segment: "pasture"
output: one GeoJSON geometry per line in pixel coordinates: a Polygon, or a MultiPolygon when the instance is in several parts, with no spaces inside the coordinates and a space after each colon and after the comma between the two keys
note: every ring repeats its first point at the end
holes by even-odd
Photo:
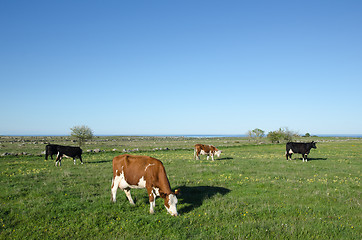
{"type": "MultiPolygon", "coordinates": [[[[292,161],[285,161],[285,144],[258,144],[242,139],[230,138],[208,139],[180,138],[143,138],[139,137],[120,141],[109,138],[108,142],[99,138],[88,144],[83,149],[98,147],[107,151],[99,153],[83,153],[84,164],[73,165],[72,159],[63,159],[61,167],[55,167],[55,160],[45,160],[43,155],[37,155],[46,148],[44,144],[9,144],[3,141],[0,154],[12,146],[34,155],[8,156],[0,157],[0,239],[147,239],[362,239],[361,191],[360,184],[362,164],[362,139],[326,138],[317,138],[317,149],[312,149],[307,163],[303,163],[300,155],[294,153],[292,161]],[[140,148],[131,154],[151,156],[163,161],[172,189],[181,188],[177,209],[180,215],[176,218],[169,215],[163,205],[163,200],[158,197],[154,215],[149,214],[149,204],[146,189],[133,189],[131,192],[136,205],[131,206],[122,191],[117,191],[117,203],[111,204],[112,158],[120,154],[123,148],[128,149],[140,148]],[[193,147],[195,143],[213,144],[223,151],[222,156],[214,161],[206,161],[206,156],[201,156],[201,161],[193,160],[193,147]],[[171,150],[152,150],[155,148],[167,148],[171,150]]],[[[60,143],[64,140],[57,139],[54,143],[60,143]]]]}

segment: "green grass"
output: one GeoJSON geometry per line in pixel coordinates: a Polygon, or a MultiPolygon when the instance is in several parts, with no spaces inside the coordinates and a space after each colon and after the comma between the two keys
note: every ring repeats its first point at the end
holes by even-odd
{"type": "MultiPolygon", "coordinates": [[[[43,156],[8,156],[0,158],[0,239],[48,239],[61,238],[96,239],[246,239],[361,239],[361,191],[360,187],[362,139],[349,140],[343,139],[328,139],[317,144],[318,149],[312,149],[309,162],[303,163],[300,155],[293,155],[293,161],[286,161],[284,155],[286,145],[254,145],[242,140],[228,139],[219,139],[218,145],[223,151],[222,156],[214,161],[206,161],[206,157],[202,156],[200,161],[193,160],[192,148],[194,141],[203,142],[202,139],[172,140],[165,139],[157,145],[153,139],[137,140],[131,147],[140,146],[146,150],[134,154],[148,155],[159,159],[164,163],[172,189],[180,188],[182,193],[179,197],[178,211],[180,215],[175,218],[166,213],[162,199],[157,199],[155,214],[149,214],[149,205],[146,190],[142,189],[131,190],[136,206],[130,206],[123,192],[117,191],[117,202],[112,205],[110,189],[112,174],[112,158],[120,153],[109,151],[97,154],[84,153],[85,165],[73,165],[72,159],[64,159],[61,167],[56,168],[53,160],[46,161],[43,156]],[[154,145],[166,147],[171,145],[178,150],[164,151],[147,151],[147,146],[154,145]]],[[[103,147],[109,149],[114,146],[103,147]]]]}

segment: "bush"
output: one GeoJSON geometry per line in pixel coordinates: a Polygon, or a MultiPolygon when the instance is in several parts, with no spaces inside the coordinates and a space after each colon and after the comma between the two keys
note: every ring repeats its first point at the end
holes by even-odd
{"type": "Polygon", "coordinates": [[[299,136],[294,132],[292,131],[287,128],[278,128],[280,129],[276,131],[272,131],[268,133],[267,138],[273,143],[279,143],[283,141],[284,142],[289,142],[293,140],[293,136],[299,136]]]}

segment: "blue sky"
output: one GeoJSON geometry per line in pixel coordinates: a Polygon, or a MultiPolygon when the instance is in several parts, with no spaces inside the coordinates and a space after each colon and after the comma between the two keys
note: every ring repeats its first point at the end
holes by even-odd
{"type": "Polygon", "coordinates": [[[1,90],[0,135],[70,135],[70,128],[77,125],[88,125],[96,135],[191,134],[245,134],[248,130],[259,128],[267,132],[284,126],[299,133],[324,134],[362,134],[362,1],[357,0],[335,1],[331,0],[321,1],[238,1],[190,1],[24,1],[13,0],[0,2],[0,72],[1,90]]]}

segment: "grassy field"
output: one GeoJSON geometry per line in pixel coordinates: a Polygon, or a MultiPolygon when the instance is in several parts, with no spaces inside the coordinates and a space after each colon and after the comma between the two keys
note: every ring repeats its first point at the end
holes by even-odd
{"type": "Polygon", "coordinates": [[[241,138],[214,138],[207,139],[185,138],[125,137],[99,137],[87,143],[83,150],[99,148],[106,151],[99,153],[83,153],[84,164],[73,165],[72,159],[64,159],[61,167],[55,167],[55,160],[46,160],[40,153],[44,150],[46,142],[74,145],[72,141],[65,137],[10,138],[1,136],[0,154],[6,152],[26,152],[33,155],[24,155],[0,157],[0,239],[56,239],[60,238],[75,239],[287,239],[362,239],[361,191],[360,184],[362,161],[362,139],[328,138],[318,138],[317,149],[312,149],[309,162],[303,163],[300,155],[293,155],[293,161],[286,161],[284,156],[285,144],[253,143],[241,138]],[[180,188],[182,193],[179,197],[178,211],[180,215],[175,218],[166,213],[162,199],[157,199],[155,214],[149,214],[149,205],[146,190],[142,189],[131,190],[136,206],[130,205],[123,192],[117,191],[117,202],[112,205],[110,192],[112,173],[112,159],[124,150],[139,148],[130,154],[148,155],[163,161],[172,189],[180,188]],[[200,161],[194,160],[192,147],[196,143],[214,144],[224,152],[215,162],[207,161],[204,155],[200,161]],[[170,150],[156,150],[161,148],[170,150]]]}

